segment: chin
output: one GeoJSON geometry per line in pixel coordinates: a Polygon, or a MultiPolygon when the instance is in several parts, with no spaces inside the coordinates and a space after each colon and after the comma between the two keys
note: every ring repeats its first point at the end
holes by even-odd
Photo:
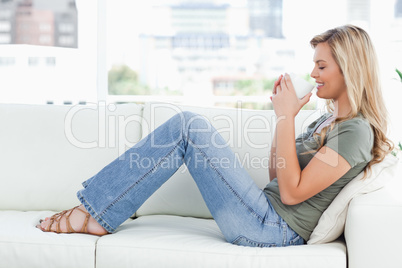
{"type": "Polygon", "coordinates": [[[330,96],[327,96],[329,95],[322,92],[318,91],[316,92],[316,96],[322,99],[327,99],[325,100],[332,99],[334,98],[330,96]]]}
{"type": "Polygon", "coordinates": [[[327,99],[324,94],[321,93],[323,92],[317,91],[316,94],[316,96],[323,99],[327,99]]]}

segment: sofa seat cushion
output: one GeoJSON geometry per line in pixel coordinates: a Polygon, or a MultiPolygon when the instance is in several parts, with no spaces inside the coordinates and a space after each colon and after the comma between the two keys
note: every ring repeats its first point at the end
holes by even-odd
{"type": "Polygon", "coordinates": [[[95,253],[96,243],[99,238],[98,236],[79,234],[65,234],[45,233],[35,227],[40,219],[54,214],[54,212],[46,211],[39,212],[35,211],[28,212],[14,211],[0,211],[0,220],[1,224],[0,233],[0,267],[14,268],[19,267],[47,267],[51,268],[60,267],[82,267],[84,268],[95,267],[95,253]]]}
{"type": "Polygon", "coordinates": [[[97,244],[96,263],[97,268],[116,267],[209,267],[271,267],[307,267],[311,268],[334,267],[346,267],[346,247],[344,243],[339,241],[321,245],[307,245],[282,248],[255,248],[233,245],[226,242],[214,220],[186,217],[163,215],[152,215],[148,216],[142,216],[132,221],[127,222],[120,226],[114,234],[104,236],[100,238],[97,244]]]}

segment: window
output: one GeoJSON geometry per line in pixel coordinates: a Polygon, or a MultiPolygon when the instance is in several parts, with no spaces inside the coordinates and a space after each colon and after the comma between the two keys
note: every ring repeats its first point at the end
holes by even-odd
{"type": "Polygon", "coordinates": [[[73,36],[59,36],[59,43],[60,45],[68,47],[68,46],[72,46],[74,44],[74,40],[75,41],[73,36]]]}
{"type": "Polygon", "coordinates": [[[0,1],[0,75],[1,79],[0,94],[0,102],[9,103],[62,104],[66,103],[75,104],[85,102],[96,102],[98,93],[97,88],[97,25],[98,1],[88,0],[11,0],[9,1],[0,1]]]}
{"type": "MultiPolygon", "coordinates": [[[[169,101],[202,105],[216,105],[235,106],[241,100],[246,108],[271,109],[269,98],[274,79],[284,72],[294,72],[307,77],[311,71],[313,50],[309,47],[309,41],[314,35],[332,27],[347,23],[356,23],[369,31],[374,40],[383,66],[402,69],[402,23],[399,15],[401,1],[349,0],[326,1],[325,7],[317,0],[302,1],[292,0],[221,0],[217,1],[159,0],[145,1],[107,0],[31,0],[0,1],[0,40],[1,48],[0,75],[7,86],[15,91],[14,98],[0,86],[0,101],[44,103],[48,101],[56,103],[104,100],[111,102],[142,102],[150,100],[169,101]],[[22,100],[25,90],[35,93],[35,97],[22,100]],[[39,57],[39,64],[30,63],[29,57],[39,57]],[[44,64],[45,58],[55,59],[51,65],[44,64]],[[19,78],[22,74],[25,78],[25,85],[19,78]]],[[[316,104],[314,99],[307,108],[314,109],[316,104]]]]}
{"type": "Polygon", "coordinates": [[[28,65],[31,66],[35,66],[39,65],[39,58],[37,57],[29,57],[28,60],[28,65]]]}
{"type": "Polygon", "coordinates": [[[1,10],[0,11],[0,19],[9,19],[11,16],[11,11],[7,9],[3,9],[1,10]]]}
{"type": "MultiPolygon", "coordinates": [[[[327,1],[324,6],[320,0],[309,0],[308,5],[304,1],[290,0],[270,0],[198,1],[168,0],[140,1],[106,0],[107,4],[106,16],[107,42],[108,101],[120,102],[134,101],[139,102],[150,100],[170,101],[201,105],[235,106],[241,101],[245,108],[272,109],[269,99],[274,81],[282,72],[294,72],[308,79],[312,66],[313,51],[308,41],[315,35],[333,27],[348,23],[354,23],[366,29],[373,38],[382,65],[395,66],[402,64],[402,23],[397,21],[400,1],[350,0],[327,1]]],[[[314,109],[320,105],[314,97],[305,109],[314,109]]]]}
{"type": "Polygon", "coordinates": [[[11,23],[8,21],[0,21],[0,32],[9,32],[11,29],[11,23]]]}
{"type": "Polygon", "coordinates": [[[13,57],[0,57],[0,68],[2,67],[6,67],[15,65],[15,58],[13,57]]]}
{"type": "Polygon", "coordinates": [[[73,33],[75,30],[75,28],[73,24],[69,23],[60,23],[59,26],[59,32],[66,33],[73,33]]]}
{"type": "Polygon", "coordinates": [[[52,37],[49,35],[41,34],[39,37],[39,43],[42,45],[50,45],[52,42],[52,37]]]}
{"type": "MultiPolygon", "coordinates": [[[[245,0],[240,5],[232,6],[230,1],[201,1],[197,2],[183,1],[128,2],[124,1],[107,1],[107,31],[108,40],[107,63],[109,80],[108,85],[109,99],[118,101],[143,101],[151,97],[155,100],[195,103],[201,105],[237,105],[239,98],[247,101],[248,107],[271,108],[268,98],[275,76],[279,76],[278,64],[273,68],[268,64],[261,64],[261,50],[279,50],[283,45],[282,26],[278,24],[280,37],[270,41],[271,36],[252,36],[248,27],[250,11],[245,0]],[[273,71],[268,75],[261,74],[273,71]]],[[[276,58],[286,59],[280,62],[289,62],[287,54],[283,56],[278,52],[276,58]]],[[[275,5],[281,11],[282,1],[273,1],[275,5]]],[[[268,12],[267,17],[275,14],[268,12]]]]}
{"type": "Polygon", "coordinates": [[[42,32],[46,32],[44,33],[51,32],[52,28],[52,25],[49,23],[39,23],[39,31],[42,32]]]}
{"type": "Polygon", "coordinates": [[[28,65],[31,67],[41,66],[48,67],[55,67],[56,65],[56,58],[54,57],[29,57],[28,60],[28,65]]]}
{"type": "Polygon", "coordinates": [[[11,42],[11,35],[6,33],[0,33],[0,44],[7,44],[11,42]]]}

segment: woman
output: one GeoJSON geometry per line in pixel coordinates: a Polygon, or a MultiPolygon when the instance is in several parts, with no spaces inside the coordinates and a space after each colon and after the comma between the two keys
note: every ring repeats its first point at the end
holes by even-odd
{"type": "Polygon", "coordinates": [[[373,164],[380,162],[392,149],[392,144],[386,137],[386,112],[381,93],[375,53],[369,37],[365,31],[355,26],[345,25],[328,31],[313,38],[310,43],[314,49],[314,68],[311,75],[317,82],[317,96],[327,100],[329,113],[323,115],[309,126],[306,132],[295,139],[294,119],[299,111],[310,99],[311,93],[301,99],[297,98],[289,75],[282,76],[275,82],[272,99],[277,119],[276,132],[273,139],[269,172],[271,181],[264,190],[259,189],[241,166],[224,140],[208,122],[199,116],[186,112],[173,117],[125,153],[125,160],[115,160],[83,184],[84,188],[77,195],[82,205],[47,218],[38,225],[43,231],[60,232],[83,232],[96,235],[111,233],[137,210],[184,162],[196,183],[211,213],[228,242],[239,245],[264,247],[298,245],[308,240],[321,215],[344,186],[362,171],[367,174],[373,164]],[[149,160],[152,166],[130,165],[129,158],[134,155],[149,160]],[[210,159],[230,159],[223,165],[217,164],[210,159]],[[271,165],[280,162],[280,166],[271,165]]]}

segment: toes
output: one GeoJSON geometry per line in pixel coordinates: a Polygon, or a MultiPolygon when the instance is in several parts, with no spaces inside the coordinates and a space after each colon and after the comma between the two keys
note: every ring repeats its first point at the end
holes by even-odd
{"type": "Polygon", "coordinates": [[[46,220],[44,222],[43,220],[40,224],[42,230],[45,231],[46,231],[49,224],[46,220]]]}
{"type": "Polygon", "coordinates": [[[41,230],[41,231],[45,231],[40,224],[37,224],[36,227],[37,228],[41,230]]]}
{"type": "Polygon", "coordinates": [[[48,224],[47,225],[45,224],[45,226],[42,224],[44,223],[48,223],[50,222],[50,217],[46,217],[45,219],[42,219],[38,222],[44,227],[46,227],[48,224]]]}

